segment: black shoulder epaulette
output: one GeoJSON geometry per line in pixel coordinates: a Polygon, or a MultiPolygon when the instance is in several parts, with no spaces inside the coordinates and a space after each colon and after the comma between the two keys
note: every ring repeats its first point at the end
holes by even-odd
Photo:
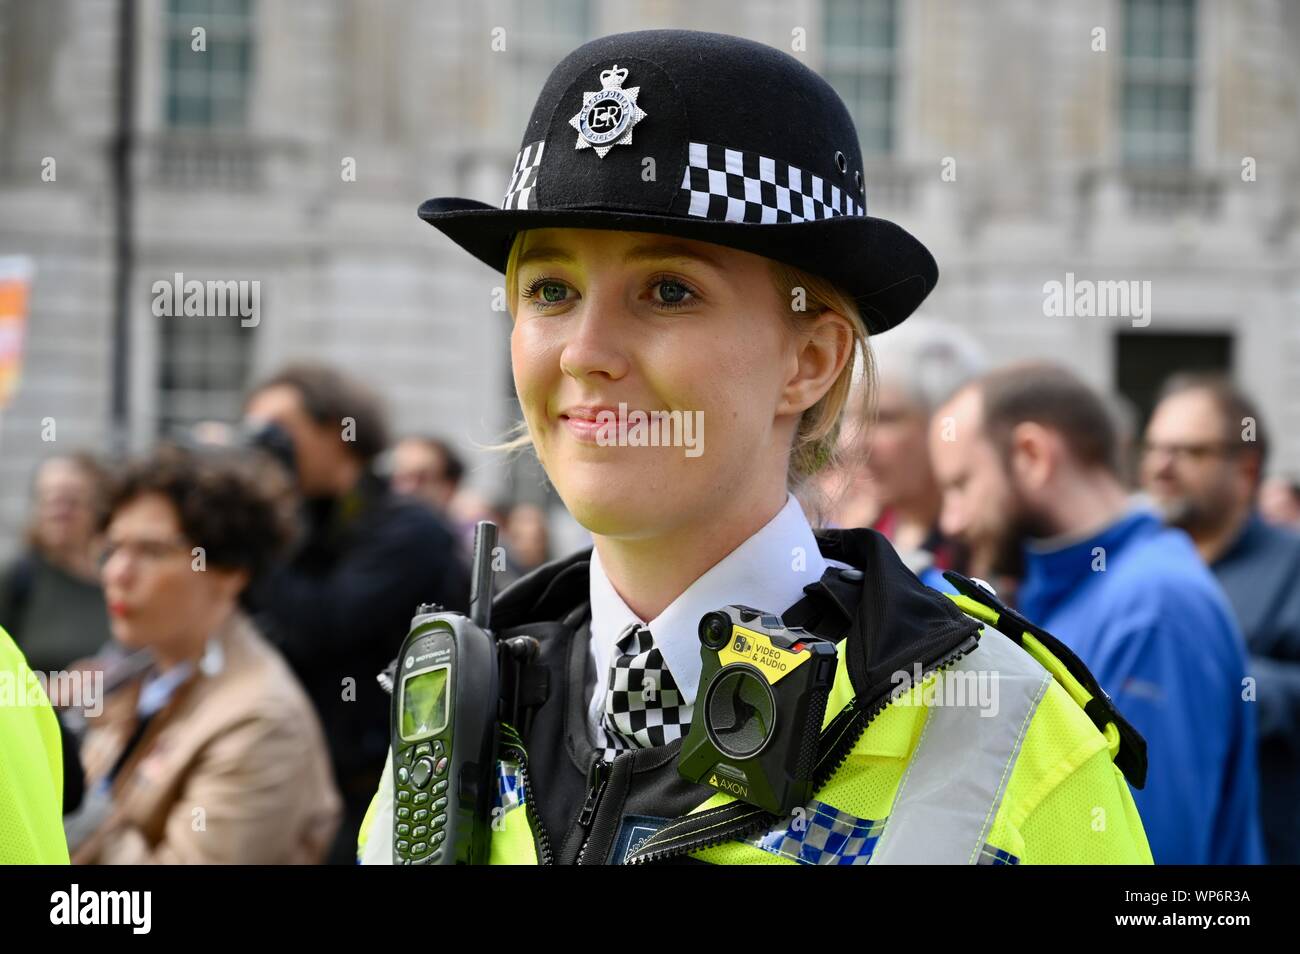
{"type": "Polygon", "coordinates": [[[1147,774],[1147,755],[1145,739],[1124,717],[1084,663],[1060,640],[1001,602],[993,593],[959,573],[948,569],[942,574],[964,597],[979,604],[992,613],[991,625],[1033,655],[1038,655],[1025,639],[1026,634],[1053,656],[1080,685],[1090,698],[1082,701],[1084,712],[1104,735],[1111,724],[1119,735],[1119,748],[1113,759],[1131,785],[1138,789],[1144,788],[1147,774]]]}

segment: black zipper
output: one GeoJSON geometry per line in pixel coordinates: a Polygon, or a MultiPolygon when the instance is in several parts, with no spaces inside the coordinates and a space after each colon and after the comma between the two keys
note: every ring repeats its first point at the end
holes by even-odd
{"type": "Polygon", "coordinates": [[[596,812],[608,781],[609,769],[609,763],[605,762],[597,752],[588,773],[588,792],[578,819],[578,823],[585,833],[589,831],[596,812]]]}
{"type": "MultiPolygon", "coordinates": [[[[759,830],[775,823],[777,815],[739,801],[734,801],[701,814],[697,818],[714,820],[708,827],[712,833],[657,849],[654,845],[654,836],[648,839],[639,850],[628,857],[624,863],[630,865],[650,863],[716,846],[725,842],[742,839],[759,830]]],[[[910,690],[910,686],[892,688],[867,708],[858,707],[856,699],[848,704],[832,721],[821,736],[827,750],[819,758],[814,776],[814,791],[820,790],[838,770],[872,721],[901,695],[910,690]]],[[[921,678],[951,666],[978,646],[978,638],[972,636],[921,671],[921,678]]]]}
{"type": "Polygon", "coordinates": [[[581,865],[590,839],[592,827],[602,799],[608,786],[611,764],[603,759],[598,751],[593,757],[593,761],[588,772],[588,791],[578,818],[578,824],[583,834],[583,840],[575,863],[581,865]]]}

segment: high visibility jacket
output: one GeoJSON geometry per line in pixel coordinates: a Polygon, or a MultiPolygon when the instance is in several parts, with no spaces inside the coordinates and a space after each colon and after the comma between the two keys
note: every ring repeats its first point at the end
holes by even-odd
{"type": "Polygon", "coordinates": [[[55,716],[44,691],[9,635],[0,627],[0,864],[67,864],[69,859],[62,821],[63,776],[61,738],[55,716]]]}
{"type": "MultiPolygon", "coordinates": [[[[818,531],[823,556],[857,569],[830,569],[782,619],[839,641],[838,669],[825,714],[813,800],[787,817],[777,817],[706,786],[689,783],[675,771],[679,743],[622,753],[608,766],[599,762],[587,737],[584,714],[594,680],[587,654],[587,552],[544,566],[502,593],[493,607],[498,637],[529,633],[541,643],[537,702],[527,739],[513,725],[501,725],[491,863],[640,863],[653,862],[890,864],[1151,863],[1150,850],[1124,774],[1140,787],[1145,771],[1145,745],[1069,650],[976,587],[963,583],[968,595],[950,598],[922,585],[900,562],[887,540],[872,530],[818,531]]],[[[362,827],[358,855],[362,863],[389,863],[395,820],[391,759],[362,827]]]]}

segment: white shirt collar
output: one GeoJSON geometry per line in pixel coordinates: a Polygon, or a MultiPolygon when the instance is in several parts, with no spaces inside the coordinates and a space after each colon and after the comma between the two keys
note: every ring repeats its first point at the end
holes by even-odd
{"type": "Polygon", "coordinates": [[[161,672],[154,671],[145,676],[137,700],[137,713],[141,716],[151,716],[165,707],[175,693],[194,671],[195,667],[191,661],[187,660],[178,663],[161,672]]]}
{"type": "Polygon", "coordinates": [[[630,624],[641,623],[649,628],[686,703],[694,703],[701,669],[698,623],[703,614],[729,604],[742,604],[780,615],[804,596],[803,587],[820,580],[827,566],[800,503],[790,494],[784,507],[770,521],[692,583],[652,621],[641,621],[618,594],[602,568],[597,550],[593,548],[590,564],[591,652],[596,667],[598,696],[608,669],[615,642],[630,624]]]}

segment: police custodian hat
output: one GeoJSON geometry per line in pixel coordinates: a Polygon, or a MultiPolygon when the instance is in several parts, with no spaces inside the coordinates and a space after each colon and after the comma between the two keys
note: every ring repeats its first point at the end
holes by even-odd
{"type": "Polygon", "coordinates": [[[549,227],[608,229],[668,234],[740,249],[793,265],[833,281],[857,300],[870,333],[879,333],[901,322],[918,307],[937,281],[937,265],[928,250],[901,226],[867,214],[866,177],[856,130],[845,105],[826,81],[789,54],[756,42],[722,34],[677,30],[646,30],[601,37],[573,50],[550,74],[533,109],[501,208],[465,198],[434,198],[422,203],[418,214],[480,260],[504,273],[513,239],[520,230],[549,227]]]}

